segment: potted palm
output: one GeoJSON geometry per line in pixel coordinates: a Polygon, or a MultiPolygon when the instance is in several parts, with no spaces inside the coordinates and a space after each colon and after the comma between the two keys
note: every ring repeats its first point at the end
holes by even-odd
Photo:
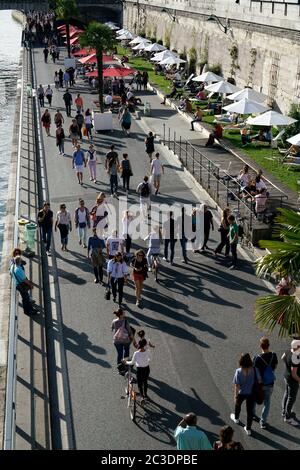
{"type": "Polygon", "coordinates": [[[77,7],[76,0],[57,0],[56,5],[55,12],[57,16],[57,18],[65,21],[66,27],[66,38],[67,44],[68,58],[72,57],[71,56],[70,41],[70,24],[71,20],[77,16],[78,16],[78,11],[77,7]]]}
{"type": "MultiPolygon", "coordinates": [[[[276,239],[260,241],[260,246],[269,250],[269,253],[258,260],[256,270],[258,275],[267,274],[276,274],[283,278],[290,280],[295,286],[299,284],[300,278],[300,213],[281,208],[279,210],[280,214],[275,220],[278,225],[275,230],[276,239]]],[[[279,326],[279,337],[300,336],[300,300],[297,294],[297,290],[291,289],[287,289],[287,295],[282,294],[276,295],[268,295],[257,299],[255,307],[255,323],[260,327],[266,329],[270,332],[274,330],[275,327],[279,326]]]]}
{"type": "Polygon", "coordinates": [[[110,122],[112,130],[112,113],[104,113],[103,92],[103,53],[111,50],[114,45],[115,41],[114,33],[112,31],[109,27],[99,22],[93,21],[87,27],[87,28],[80,38],[80,42],[81,46],[95,49],[96,53],[98,86],[100,114],[99,112],[96,118],[97,112],[94,112],[95,120],[94,118],[95,130],[108,130],[110,122]]]}

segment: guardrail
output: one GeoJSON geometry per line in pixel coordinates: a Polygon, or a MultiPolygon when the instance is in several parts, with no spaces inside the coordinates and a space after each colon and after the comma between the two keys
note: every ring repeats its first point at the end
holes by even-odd
{"type": "MultiPolygon", "coordinates": [[[[233,212],[239,215],[245,233],[250,239],[254,221],[256,217],[253,204],[245,202],[237,196],[237,192],[242,192],[252,200],[252,195],[246,192],[233,176],[224,170],[220,170],[220,167],[207,157],[197,148],[188,141],[180,136],[177,139],[176,131],[171,132],[171,128],[167,128],[163,123],[163,143],[169,147],[178,157],[187,170],[189,171],[220,207],[224,207],[230,204],[233,208],[233,212]]],[[[287,195],[281,194],[268,197],[268,204],[272,203],[275,207],[282,206],[283,199],[288,199],[287,195]]]]}
{"type": "MultiPolygon", "coordinates": [[[[5,411],[4,438],[4,442],[3,446],[4,450],[14,450],[15,442],[16,402],[16,384],[17,336],[18,326],[16,284],[14,279],[12,279],[11,290],[10,312],[9,325],[8,349],[7,366],[6,396],[5,411]]],[[[22,71],[20,81],[21,86],[20,105],[19,131],[18,142],[17,165],[16,190],[15,193],[15,215],[14,238],[14,247],[18,246],[19,234],[19,228],[18,224],[19,214],[20,178],[20,168],[22,141],[22,128],[23,110],[24,88],[24,64],[22,64],[22,71]]],[[[23,51],[23,60],[24,58],[24,49],[23,51]]]]}

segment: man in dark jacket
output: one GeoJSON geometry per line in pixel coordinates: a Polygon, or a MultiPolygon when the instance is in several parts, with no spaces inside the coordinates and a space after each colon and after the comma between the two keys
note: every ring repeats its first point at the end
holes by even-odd
{"type": "Polygon", "coordinates": [[[65,103],[66,109],[66,113],[68,117],[71,117],[71,110],[72,100],[72,96],[67,88],[66,91],[63,96],[63,99],[65,103]]]}

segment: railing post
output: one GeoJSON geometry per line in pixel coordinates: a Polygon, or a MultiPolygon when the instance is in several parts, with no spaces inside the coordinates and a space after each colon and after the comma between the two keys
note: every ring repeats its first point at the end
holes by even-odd
{"type": "Polygon", "coordinates": [[[219,174],[219,170],[220,170],[218,166],[217,169],[217,201],[219,204],[219,178],[220,178],[219,174]]]}
{"type": "Polygon", "coordinates": [[[170,150],[170,128],[168,128],[168,147],[170,150]]]}
{"type": "Polygon", "coordinates": [[[166,126],[164,122],[163,127],[163,143],[165,146],[165,136],[166,138],[165,133],[165,126],[166,126]]]}
{"type": "Polygon", "coordinates": [[[187,149],[188,143],[186,139],[186,160],[185,165],[187,168],[187,157],[188,153],[187,149]]]}
{"type": "Polygon", "coordinates": [[[179,158],[181,162],[181,148],[182,140],[180,135],[179,144],[180,145],[179,152],[179,158]]]}
{"type": "Polygon", "coordinates": [[[226,206],[229,206],[229,196],[228,198],[229,194],[229,190],[228,187],[229,183],[227,179],[226,184],[226,206]]]}
{"type": "Polygon", "coordinates": [[[174,130],[174,155],[176,152],[176,133],[174,130]]]}
{"type": "Polygon", "coordinates": [[[211,167],[211,163],[209,159],[208,166],[208,189],[210,189],[210,177],[211,167]]]}
{"type": "Polygon", "coordinates": [[[192,161],[193,159],[192,166],[192,173],[194,176],[195,170],[195,159],[194,154],[195,156],[195,150],[193,146],[192,157],[192,161]]]}

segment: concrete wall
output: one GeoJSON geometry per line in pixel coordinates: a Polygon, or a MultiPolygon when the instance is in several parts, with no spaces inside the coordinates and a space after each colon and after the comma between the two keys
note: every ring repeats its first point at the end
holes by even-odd
{"type": "MultiPolygon", "coordinates": [[[[194,48],[197,54],[197,71],[201,70],[201,64],[206,63],[210,65],[221,63],[224,78],[234,76],[238,86],[251,85],[254,89],[266,93],[270,98],[269,104],[274,103],[274,107],[285,113],[289,111],[291,103],[298,103],[300,94],[300,42],[293,35],[298,31],[278,29],[272,26],[268,28],[258,24],[234,20],[230,22],[231,31],[226,35],[220,30],[215,22],[206,22],[207,15],[213,6],[216,12],[222,3],[224,12],[226,6],[235,4],[234,0],[208,0],[198,1],[172,0],[164,1],[150,0],[145,9],[141,0],[138,7],[128,0],[124,12],[124,26],[137,33],[144,30],[147,36],[161,39],[166,43],[169,39],[171,49],[175,49],[181,53],[186,52],[189,56],[189,51],[194,48]],[[194,9],[194,13],[176,11],[175,21],[166,13],[162,12],[158,5],[163,7],[164,3],[182,8],[185,4],[190,3],[190,9],[194,9]],[[237,44],[237,58],[233,60],[230,53],[237,44]],[[195,14],[196,7],[201,13],[195,14]],[[206,10],[206,16],[203,15],[206,10]]],[[[240,0],[241,8],[245,8],[250,5],[250,0],[240,0]]],[[[300,5],[287,5],[296,7],[300,5]]],[[[172,9],[170,13],[175,14],[172,9]]]]}

